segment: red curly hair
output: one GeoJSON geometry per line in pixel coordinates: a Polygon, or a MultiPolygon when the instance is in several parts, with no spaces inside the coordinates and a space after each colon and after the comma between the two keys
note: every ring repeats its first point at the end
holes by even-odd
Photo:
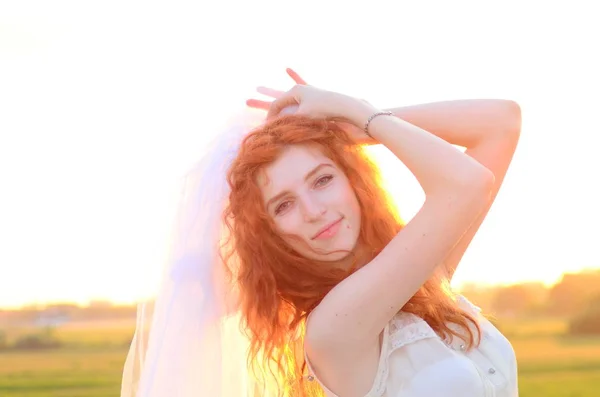
{"type": "MultiPolygon", "coordinates": [[[[318,148],[345,173],[357,197],[361,211],[360,243],[370,249],[371,259],[377,255],[402,228],[403,224],[393,207],[391,199],[382,184],[379,170],[366,153],[363,146],[357,145],[334,120],[316,119],[291,114],[269,122],[252,131],[242,142],[239,152],[228,173],[228,180],[231,190],[224,217],[229,235],[224,244],[223,260],[239,294],[242,325],[250,341],[248,360],[255,373],[258,367],[262,373],[262,384],[267,384],[265,376],[271,375],[279,395],[301,397],[323,395],[315,382],[303,382],[306,371],[303,352],[303,336],[306,317],[320,302],[328,292],[362,264],[358,263],[347,271],[335,266],[325,266],[298,254],[276,233],[273,221],[266,211],[257,178],[258,173],[267,165],[277,159],[285,148],[291,145],[308,145],[318,148]]],[[[459,335],[447,325],[452,322],[467,332],[469,349],[475,344],[475,336],[468,325],[469,321],[479,330],[476,320],[457,305],[446,280],[440,277],[431,277],[402,309],[422,318],[441,336],[459,335]]]]}

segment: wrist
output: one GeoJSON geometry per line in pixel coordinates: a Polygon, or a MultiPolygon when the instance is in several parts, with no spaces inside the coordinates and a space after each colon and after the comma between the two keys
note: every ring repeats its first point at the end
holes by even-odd
{"type": "Polygon", "coordinates": [[[354,125],[362,130],[364,129],[366,121],[375,113],[382,110],[363,100],[352,97],[346,97],[342,104],[342,112],[341,117],[345,118],[354,125]]]}
{"type": "Polygon", "coordinates": [[[390,111],[379,111],[372,113],[372,114],[368,119],[365,124],[364,129],[364,133],[368,136],[373,139],[375,139],[371,134],[369,130],[372,121],[376,118],[380,116],[393,116],[393,113],[390,111]]]}

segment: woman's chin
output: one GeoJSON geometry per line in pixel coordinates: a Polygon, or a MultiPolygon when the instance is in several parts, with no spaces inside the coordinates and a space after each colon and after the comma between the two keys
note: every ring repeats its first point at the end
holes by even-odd
{"type": "Polygon", "coordinates": [[[338,249],[325,255],[321,255],[317,258],[312,258],[314,259],[341,269],[348,269],[354,265],[359,259],[356,255],[353,249],[338,249]]]}
{"type": "Polygon", "coordinates": [[[335,252],[330,254],[322,257],[321,260],[325,262],[338,262],[347,260],[352,256],[352,252],[350,251],[337,251],[335,252]]]}

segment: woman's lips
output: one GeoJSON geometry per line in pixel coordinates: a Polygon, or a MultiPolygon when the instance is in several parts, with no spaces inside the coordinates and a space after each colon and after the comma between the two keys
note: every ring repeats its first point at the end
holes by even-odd
{"type": "Polygon", "coordinates": [[[336,221],[326,226],[317,233],[313,238],[313,240],[327,239],[332,237],[336,235],[340,228],[341,224],[341,222],[343,218],[341,218],[336,221]]]}

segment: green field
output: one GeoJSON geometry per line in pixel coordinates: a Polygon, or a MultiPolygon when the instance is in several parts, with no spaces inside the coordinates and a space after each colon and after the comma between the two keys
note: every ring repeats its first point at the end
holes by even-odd
{"type": "MultiPolygon", "coordinates": [[[[57,350],[41,351],[0,353],[0,397],[107,397],[119,395],[121,371],[132,332],[131,327],[121,324],[96,324],[88,326],[64,327],[57,331],[56,335],[66,346],[57,350]]],[[[562,336],[565,329],[564,324],[559,321],[542,320],[523,323],[500,322],[500,326],[512,342],[517,353],[519,364],[521,397],[594,397],[600,395],[600,338],[570,338],[562,336]]],[[[24,330],[14,330],[7,334],[11,337],[24,330]]]]}

